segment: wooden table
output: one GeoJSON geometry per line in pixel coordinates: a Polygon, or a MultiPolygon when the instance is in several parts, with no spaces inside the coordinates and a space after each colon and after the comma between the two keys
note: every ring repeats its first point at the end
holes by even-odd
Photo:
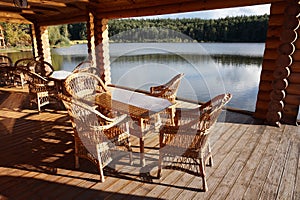
{"type": "Polygon", "coordinates": [[[53,81],[54,81],[55,87],[57,92],[60,93],[64,93],[64,85],[63,85],[65,80],[72,72],[67,71],[63,70],[57,70],[59,71],[54,71],[48,78],[53,81]]]}
{"type": "Polygon", "coordinates": [[[100,94],[96,96],[96,103],[98,106],[129,115],[133,120],[133,124],[130,125],[131,129],[130,130],[130,134],[139,137],[140,141],[140,164],[145,167],[144,148],[144,138],[147,131],[145,124],[152,118],[173,105],[171,102],[166,99],[150,96],[145,94],[127,90],[123,89],[109,87],[111,94],[111,98],[105,94],[100,94]]]}

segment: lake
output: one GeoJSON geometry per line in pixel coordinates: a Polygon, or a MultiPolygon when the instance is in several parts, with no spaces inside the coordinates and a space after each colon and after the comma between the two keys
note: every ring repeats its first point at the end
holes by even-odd
{"type": "MultiPolygon", "coordinates": [[[[233,98],[229,105],[237,108],[254,111],[257,94],[264,47],[264,43],[236,43],[232,44],[216,43],[130,43],[123,44],[113,42],[110,46],[111,75],[113,84],[121,85],[140,89],[149,90],[149,86],[165,83],[178,73],[185,73],[178,92],[179,97],[195,100],[204,101],[220,93],[229,92],[233,94],[233,98]]],[[[69,71],[73,69],[75,65],[86,58],[86,45],[76,45],[66,48],[53,49],[54,63],[58,61],[55,65],[69,71]]]]}
{"type": "MultiPolygon", "coordinates": [[[[165,83],[178,73],[185,73],[178,92],[178,96],[188,99],[201,101],[205,101],[217,94],[227,92],[234,95],[228,106],[251,111],[255,111],[255,107],[261,70],[263,52],[265,47],[264,43],[112,43],[109,45],[110,51],[111,73],[112,83],[133,88],[148,90],[150,86],[165,83]]],[[[76,65],[87,58],[87,48],[85,44],[78,44],[70,47],[58,48],[52,49],[52,63],[56,70],[61,69],[72,71],[76,65]]]]}

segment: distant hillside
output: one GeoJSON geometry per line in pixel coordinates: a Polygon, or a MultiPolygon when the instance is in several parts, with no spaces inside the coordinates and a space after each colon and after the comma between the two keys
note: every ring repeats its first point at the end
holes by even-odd
{"type": "Polygon", "coordinates": [[[263,15],[261,16],[250,16],[228,17],[220,19],[213,19],[207,20],[195,18],[179,19],[146,19],[142,20],[134,19],[129,19],[111,20],[109,23],[109,36],[117,41],[124,42],[128,42],[132,41],[139,42],[162,42],[167,41],[182,42],[182,36],[178,32],[188,37],[184,39],[190,38],[199,42],[265,42],[268,25],[268,15],[263,15]],[[146,28],[146,32],[142,30],[146,28]]]}

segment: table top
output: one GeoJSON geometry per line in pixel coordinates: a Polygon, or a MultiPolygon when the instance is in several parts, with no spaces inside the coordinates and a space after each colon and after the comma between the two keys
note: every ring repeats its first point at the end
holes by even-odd
{"type": "Polygon", "coordinates": [[[100,106],[127,114],[133,117],[140,118],[148,118],[152,115],[160,112],[173,105],[171,102],[166,99],[155,97],[145,94],[127,90],[123,89],[109,87],[110,93],[101,93],[97,94],[95,100],[96,100],[96,104],[100,106]]]}
{"type": "Polygon", "coordinates": [[[63,70],[56,70],[58,71],[53,71],[53,72],[49,77],[53,79],[61,80],[65,80],[72,72],[67,71],[63,70]]]}

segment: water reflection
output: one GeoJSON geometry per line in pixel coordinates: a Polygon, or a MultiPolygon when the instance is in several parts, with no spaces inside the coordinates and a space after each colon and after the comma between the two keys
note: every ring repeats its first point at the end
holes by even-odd
{"type": "Polygon", "coordinates": [[[233,98],[230,104],[232,106],[248,110],[254,111],[259,80],[262,59],[255,57],[222,55],[224,56],[194,55],[166,55],[148,54],[150,55],[122,56],[114,59],[111,65],[113,83],[130,87],[148,90],[150,86],[165,83],[178,73],[184,73],[185,75],[178,92],[178,96],[185,98],[196,100],[205,101],[213,96],[227,91],[233,94],[233,98]]]}

